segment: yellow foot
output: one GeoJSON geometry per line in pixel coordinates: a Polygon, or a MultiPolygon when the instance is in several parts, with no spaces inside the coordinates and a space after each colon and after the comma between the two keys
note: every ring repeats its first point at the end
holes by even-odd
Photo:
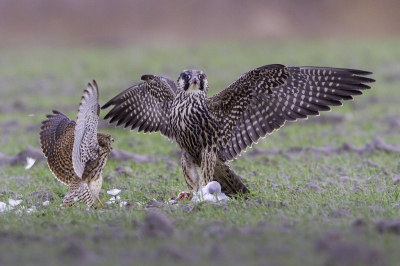
{"type": "Polygon", "coordinates": [[[108,207],[103,204],[99,198],[97,198],[98,201],[102,207],[102,209],[110,209],[108,207]]]}
{"type": "Polygon", "coordinates": [[[94,209],[97,210],[101,208],[102,209],[110,209],[106,206],[94,206],[94,209]]]}

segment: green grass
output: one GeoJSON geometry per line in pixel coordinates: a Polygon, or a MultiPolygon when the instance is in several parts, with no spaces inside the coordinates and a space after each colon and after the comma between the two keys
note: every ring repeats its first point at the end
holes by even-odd
{"type": "MultiPolygon", "coordinates": [[[[28,206],[31,193],[41,190],[52,192],[54,199],[48,206],[30,214],[23,210],[0,214],[0,265],[74,264],[85,265],[133,264],[166,265],[202,265],[206,263],[225,265],[340,265],[334,251],[339,246],[355,247],[371,256],[358,256],[360,265],[371,263],[393,265],[400,260],[398,235],[377,232],[376,223],[381,220],[400,219],[398,186],[393,184],[393,180],[399,173],[399,155],[376,151],[362,156],[355,153],[344,153],[315,156],[309,153],[290,155],[284,152],[293,147],[340,147],[344,141],[361,148],[377,137],[389,144],[400,143],[399,129],[390,125],[391,118],[400,121],[398,83],[387,78],[400,72],[399,40],[356,42],[320,42],[207,44],[196,47],[156,48],[137,47],[114,49],[42,49],[21,51],[9,50],[2,52],[0,80],[0,153],[15,155],[27,145],[40,148],[38,135],[40,123],[52,109],[56,109],[75,119],[80,97],[87,83],[94,79],[99,83],[101,104],[130,86],[139,82],[141,75],[149,73],[167,76],[175,80],[183,69],[192,68],[200,69],[208,74],[212,95],[224,88],[243,72],[266,64],[307,65],[355,68],[373,71],[377,83],[372,84],[373,89],[322,116],[342,116],[344,121],[337,123],[320,123],[312,118],[305,122],[290,123],[253,146],[262,149],[282,149],[284,154],[267,157],[253,157],[244,155],[231,164],[234,170],[245,178],[252,192],[248,201],[234,199],[225,205],[184,203],[161,208],[174,223],[174,235],[167,237],[150,237],[144,231],[145,218],[150,210],[146,204],[153,199],[163,202],[186,188],[178,158],[174,154],[178,147],[158,134],[145,135],[109,126],[98,131],[111,134],[115,140],[114,148],[157,157],[169,157],[174,164],[161,163],[135,165],[131,162],[119,163],[110,160],[103,173],[106,180],[113,176],[114,182],[104,182],[101,196],[104,202],[109,198],[105,191],[114,187],[122,188],[121,199],[131,204],[129,208],[121,208],[116,205],[107,210],[86,210],[85,206],[63,209],[59,206],[68,189],[55,180],[46,164],[39,163],[27,171],[21,166],[0,167],[0,201],[17,198],[7,192],[12,191],[25,201],[20,206],[28,206]],[[127,176],[118,176],[114,169],[120,165],[132,167],[133,173],[127,176]],[[350,216],[334,217],[330,214],[337,209],[345,209],[351,212],[350,216]],[[2,125],[17,120],[20,126],[15,130],[8,130],[2,125]],[[358,218],[363,218],[365,225],[357,228],[351,224],[358,218]],[[309,183],[317,184],[321,189],[303,188],[309,183]],[[348,176],[348,182],[339,183],[341,176],[348,176]],[[330,247],[319,244],[326,240],[330,247]],[[365,164],[366,160],[377,165],[365,164]]],[[[347,259],[348,265],[358,265],[347,259]]]]}

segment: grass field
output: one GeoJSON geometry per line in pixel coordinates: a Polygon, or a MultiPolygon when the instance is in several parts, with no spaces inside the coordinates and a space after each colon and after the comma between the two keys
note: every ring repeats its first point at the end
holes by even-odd
{"type": "Polygon", "coordinates": [[[158,134],[145,135],[100,123],[99,131],[111,134],[115,140],[114,149],[148,155],[161,160],[151,163],[135,164],[131,162],[109,161],[104,171],[104,181],[101,197],[105,203],[110,197],[105,191],[119,187],[121,200],[129,203],[124,207],[113,203],[108,210],[88,210],[83,206],[61,209],[60,204],[68,189],[54,178],[44,162],[36,162],[32,168],[25,170],[24,165],[5,165],[0,168],[0,201],[23,199],[22,203],[12,211],[0,213],[0,265],[183,265],[396,265],[400,259],[399,165],[400,121],[400,59],[399,40],[384,41],[261,43],[211,44],[194,47],[158,48],[86,48],[19,50],[3,50],[0,62],[0,154],[13,156],[24,150],[27,144],[38,150],[40,122],[55,108],[75,120],[80,97],[87,84],[94,78],[100,86],[100,105],[130,86],[139,82],[142,74],[154,74],[167,76],[175,80],[183,69],[201,69],[208,75],[211,95],[223,89],[242,73],[265,64],[306,65],[354,68],[372,71],[377,82],[361,96],[320,116],[287,125],[261,141],[231,165],[236,172],[244,177],[252,192],[247,201],[241,199],[218,204],[181,202],[177,205],[160,204],[185,189],[176,145],[158,134]],[[341,148],[345,142],[361,150],[341,148]],[[126,173],[120,175],[119,166],[125,167],[126,173]],[[45,199],[50,199],[50,205],[42,206],[45,199]],[[34,205],[36,210],[28,211],[34,205]]]}

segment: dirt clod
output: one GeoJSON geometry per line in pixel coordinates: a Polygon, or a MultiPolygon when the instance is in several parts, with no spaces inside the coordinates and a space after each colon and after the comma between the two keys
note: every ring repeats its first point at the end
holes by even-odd
{"type": "Polygon", "coordinates": [[[383,207],[379,206],[368,206],[368,208],[372,213],[377,214],[383,214],[385,213],[385,209],[383,207]]]}
{"type": "Polygon", "coordinates": [[[121,175],[127,176],[131,176],[133,175],[133,171],[131,167],[127,166],[119,166],[113,170],[118,174],[116,175],[123,176],[121,175]]]}
{"type": "Polygon", "coordinates": [[[154,207],[161,208],[165,205],[164,204],[154,199],[153,199],[146,205],[149,207],[154,207]]]}
{"type": "Polygon", "coordinates": [[[377,230],[381,233],[385,233],[385,232],[389,233],[400,234],[400,220],[394,219],[390,220],[384,220],[377,222],[376,226],[377,230]]]}
{"type": "Polygon", "coordinates": [[[172,235],[174,230],[172,223],[165,214],[159,211],[155,210],[154,210],[149,213],[145,219],[145,222],[144,231],[147,235],[152,236],[158,236],[163,237],[172,235]]]}
{"type": "Polygon", "coordinates": [[[329,216],[335,218],[347,217],[351,217],[352,215],[352,214],[349,210],[343,209],[339,209],[332,211],[329,216]]]}
{"type": "Polygon", "coordinates": [[[30,198],[31,200],[50,201],[54,200],[53,193],[50,192],[45,190],[41,190],[31,193],[30,198]]]}
{"type": "Polygon", "coordinates": [[[83,246],[80,245],[72,242],[68,244],[68,245],[64,250],[63,248],[62,255],[64,256],[71,259],[82,259],[86,257],[86,252],[83,246]]]}
{"type": "Polygon", "coordinates": [[[151,156],[147,155],[143,155],[135,154],[120,150],[113,149],[111,151],[109,159],[111,160],[115,160],[120,162],[127,161],[132,161],[135,163],[133,164],[149,163],[153,163],[158,161],[158,159],[154,158],[151,156]]]}
{"type": "Polygon", "coordinates": [[[328,259],[326,265],[339,265],[343,266],[366,265],[382,265],[384,259],[380,252],[376,250],[372,249],[364,248],[360,246],[352,245],[338,245],[329,249],[328,255],[328,259]]]}
{"type": "Polygon", "coordinates": [[[315,184],[310,182],[311,183],[307,183],[304,187],[306,189],[313,189],[311,190],[317,191],[321,189],[321,187],[319,187],[319,186],[315,184]]]}
{"type": "Polygon", "coordinates": [[[317,252],[326,251],[332,248],[341,238],[341,236],[339,232],[335,231],[328,231],[326,235],[318,239],[315,243],[315,249],[317,252]]]}
{"type": "Polygon", "coordinates": [[[394,174],[392,175],[394,175],[393,180],[393,185],[395,185],[399,184],[400,179],[400,175],[394,174]]]}
{"type": "Polygon", "coordinates": [[[175,261],[185,261],[192,260],[191,256],[186,252],[182,251],[179,247],[175,246],[166,246],[168,247],[163,247],[158,250],[158,256],[163,257],[167,257],[175,261]]]}
{"type": "Polygon", "coordinates": [[[366,225],[366,222],[365,222],[364,218],[358,218],[352,222],[351,225],[356,228],[358,228],[362,227],[366,225]]]}
{"type": "Polygon", "coordinates": [[[347,176],[340,176],[339,178],[338,176],[338,181],[339,183],[348,184],[350,182],[350,178],[347,176]]]}
{"type": "Polygon", "coordinates": [[[215,261],[222,261],[226,256],[226,251],[222,246],[218,244],[214,244],[211,248],[210,253],[210,258],[215,261]]]}

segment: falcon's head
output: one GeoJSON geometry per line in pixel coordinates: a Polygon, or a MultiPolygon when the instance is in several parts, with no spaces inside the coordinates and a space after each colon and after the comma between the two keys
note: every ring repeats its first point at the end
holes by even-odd
{"type": "Polygon", "coordinates": [[[178,89],[181,89],[187,92],[196,93],[202,92],[207,93],[207,92],[209,88],[208,84],[208,80],[206,74],[201,71],[197,70],[184,70],[180,75],[177,82],[178,86],[178,89]]]}
{"type": "Polygon", "coordinates": [[[107,148],[112,149],[111,144],[111,142],[114,142],[114,140],[111,136],[111,135],[104,133],[97,133],[98,140],[99,146],[103,148],[107,148]]]}

